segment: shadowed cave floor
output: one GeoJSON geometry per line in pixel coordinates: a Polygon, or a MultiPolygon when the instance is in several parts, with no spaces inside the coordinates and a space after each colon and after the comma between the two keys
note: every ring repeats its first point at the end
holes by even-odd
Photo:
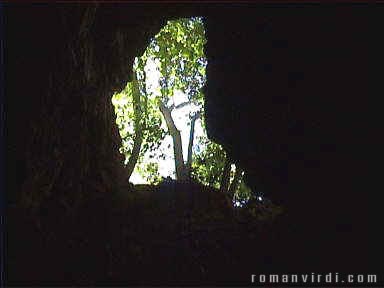
{"type": "Polygon", "coordinates": [[[158,186],[142,185],[123,187],[111,197],[104,197],[91,200],[77,210],[77,213],[65,216],[62,207],[53,201],[37,215],[29,215],[17,208],[11,208],[8,215],[8,285],[183,285],[195,285],[202,284],[229,285],[250,284],[251,274],[278,268],[276,261],[272,264],[274,249],[279,240],[279,220],[258,220],[259,213],[252,214],[249,209],[233,209],[226,198],[216,190],[197,184],[163,183],[158,186]]]}

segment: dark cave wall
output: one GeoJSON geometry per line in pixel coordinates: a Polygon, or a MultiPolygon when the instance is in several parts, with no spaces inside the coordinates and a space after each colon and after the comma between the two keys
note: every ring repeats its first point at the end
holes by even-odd
{"type": "Polygon", "coordinates": [[[9,4],[5,6],[6,44],[7,146],[7,175],[8,199],[12,202],[26,201],[27,206],[36,205],[44,199],[53,194],[69,201],[72,206],[83,198],[98,192],[103,193],[125,181],[125,172],[122,165],[123,157],[118,151],[121,141],[114,120],[114,111],[110,100],[113,93],[124,88],[130,77],[132,64],[135,57],[143,53],[150,38],[158,32],[168,18],[200,14],[200,8],[190,5],[165,5],[155,4],[150,6],[143,4],[82,4],[9,4]]]}
{"type": "MultiPolygon", "coordinates": [[[[9,5],[6,10],[7,39],[6,43],[7,59],[6,63],[7,69],[7,147],[7,171],[9,199],[22,202],[28,206],[34,206],[50,196],[59,197],[68,202],[68,207],[73,207],[82,198],[112,190],[113,185],[119,185],[124,179],[123,157],[118,151],[121,142],[114,120],[114,111],[110,100],[112,93],[123,88],[128,80],[134,57],[142,52],[150,36],[158,31],[164,22],[159,18],[151,19],[128,17],[124,24],[110,20],[119,14],[108,15],[109,9],[100,11],[98,5],[80,5],[9,5]],[[145,29],[140,26],[144,21],[145,29]]],[[[143,10],[133,8],[132,14],[138,13],[143,10]]]]}
{"type": "MultiPolygon", "coordinates": [[[[376,145],[381,128],[378,119],[379,111],[375,110],[369,98],[369,73],[370,33],[371,29],[369,7],[337,6],[249,6],[245,8],[225,7],[220,14],[207,18],[207,54],[208,60],[206,99],[207,124],[210,135],[224,146],[245,170],[247,179],[252,186],[277,202],[283,203],[287,209],[288,226],[292,225],[297,234],[294,247],[316,263],[328,263],[329,267],[367,267],[368,248],[360,248],[371,241],[368,230],[369,220],[368,195],[378,188],[371,160],[375,157],[382,159],[376,145]],[[357,261],[344,263],[353,250],[357,261]],[[338,247],[336,257],[334,247],[338,247]]],[[[294,258],[295,252],[286,257],[294,258]]]]}
{"type": "MultiPolygon", "coordinates": [[[[234,155],[234,159],[242,159],[243,166],[255,168],[255,172],[249,171],[262,190],[276,191],[276,198],[285,198],[284,194],[277,191],[284,191],[288,189],[287,161],[299,160],[300,156],[294,158],[292,153],[302,153],[304,157],[319,156],[315,153],[335,148],[339,152],[350,149],[348,145],[368,144],[372,137],[367,129],[369,118],[355,116],[368,114],[368,102],[361,99],[367,94],[368,80],[368,9],[357,10],[350,7],[281,7],[277,6],[261,7],[250,6],[247,10],[231,7],[222,10],[221,16],[208,17],[207,21],[209,45],[207,45],[208,67],[208,87],[206,94],[208,124],[211,136],[224,144],[234,155]]],[[[291,162],[292,166],[300,164],[291,162]]]]}
{"type": "Polygon", "coordinates": [[[207,18],[208,57],[206,99],[207,126],[211,137],[221,143],[245,170],[248,183],[275,201],[284,204],[287,210],[285,217],[287,224],[296,234],[290,248],[284,246],[288,238],[282,238],[282,254],[288,259],[296,258],[305,268],[305,258],[310,259],[311,267],[342,267],[346,269],[367,269],[372,235],[373,220],[368,200],[381,184],[377,180],[373,162],[382,158],[377,136],[382,129],[379,118],[380,113],[371,101],[369,89],[369,77],[372,28],[369,7],[345,6],[259,6],[245,5],[241,7],[227,7],[222,9],[221,13],[207,18]],[[345,261],[353,253],[354,261],[345,261]]]}
{"type": "MultiPolygon", "coordinates": [[[[348,7],[293,7],[210,6],[153,6],[100,4],[42,5],[20,5],[8,4],[5,11],[6,37],[7,159],[8,199],[36,209],[54,197],[69,211],[79,203],[109,192],[126,180],[119,149],[120,141],[110,100],[112,93],[125,87],[134,57],[144,51],[147,41],[161,28],[166,19],[178,16],[205,15],[208,41],[206,51],[208,59],[206,97],[207,126],[210,137],[222,144],[246,171],[248,181],[252,187],[265,192],[268,197],[286,203],[291,218],[287,221],[300,231],[290,243],[296,243],[294,248],[306,247],[302,255],[304,268],[306,258],[334,263],[335,267],[345,262],[354,247],[368,245],[367,223],[368,213],[366,198],[360,192],[375,187],[369,175],[371,143],[379,128],[365,95],[368,89],[368,10],[348,7]],[[336,261],[331,246],[343,247],[336,261]]],[[[361,249],[354,256],[362,269],[367,262],[367,250],[361,249]]],[[[295,257],[295,248],[281,253],[287,257],[295,257]]]]}

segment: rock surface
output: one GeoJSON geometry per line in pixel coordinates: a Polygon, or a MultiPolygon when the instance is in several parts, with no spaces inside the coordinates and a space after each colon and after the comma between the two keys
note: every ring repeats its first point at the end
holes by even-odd
{"type": "MultiPolygon", "coordinates": [[[[6,131],[7,198],[9,202],[9,283],[59,283],[65,279],[71,284],[150,283],[187,283],[188,270],[176,272],[185,259],[189,260],[190,280],[195,283],[223,283],[230,280],[230,271],[235,265],[224,265],[234,259],[237,269],[231,283],[248,283],[251,272],[297,270],[351,272],[375,271],[371,257],[375,249],[371,242],[374,235],[368,224],[372,220],[367,199],[373,189],[378,190],[377,171],[372,168],[372,158],[382,159],[379,138],[381,131],[378,108],[368,97],[368,75],[370,15],[367,7],[339,6],[230,5],[144,4],[18,4],[6,3],[5,7],[6,131]],[[132,231],[145,226],[145,216],[139,219],[128,209],[126,217],[114,215],[114,192],[129,189],[118,148],[121,142],[116,126],[111,99],[114,92],[121,90],[129,79],[133,59],[143,52],[150,38],[159,31],[166,20],[184,16],[205,16],[207,36],[206,54],[208,58],[206,96],[206,117],[209,136],[220,143],[244,169],[250,185],[286,207],[288,212],[271,229],[259,234],[250,220],[248,228],[234,223],[226,234],[211,233],[202,240],[206,246],[202,251],[209,251],[218,236],[220,249],[202,261],[192,262],[199,248],[189,255],[187,246],[178,253],[170,248],[159,249],[150,266],[151,256],[141,250],[148,246],[153,253],[156,245],[145,242],[158,235],[147,231],[140,234],[148,238],[138,245],[130,235],[129,247],[118,248],[122,230],[111,224],[123,221],[132,231]],[[113,245],[108,247],[109,235],[113,235],[113,245]],[[130,256],[118,257],[113,255],[126,252],[130,256]],[[51,254],[43,257],[46,246],[51,254]],[[15,239],[25,239],[23,245],[15,239]],[[210,270],[201,263],[209,263],[210,270]],[[132,273],[124,274],[128,267],[132,273]],[[226,243],[226,235],[232,235],[226,243]]],[[[167,236],[178,235],[177,229],[167,236]]]]}

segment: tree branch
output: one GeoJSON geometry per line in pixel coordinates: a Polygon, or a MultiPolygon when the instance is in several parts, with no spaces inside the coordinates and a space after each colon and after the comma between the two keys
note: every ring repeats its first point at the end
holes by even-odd
{"type": "Polygon", "coordinates": [[[189,177],[190,177],[192,162],[192,150],[194,138],[194,135],[195,121],[200,118],[201,114],[202,113],[198,112],[194,114],[191,119],[191,124],[189,141],[188,146],[188,155],[187,162],[186,166],[188,171],[187,172],[189,177]]]}
{"type": "Polygon", "coordinates": [[[236,171],[234,177],[234,178],[231,183],[229,188],[228,193],[230,196],[232,200],[234,195],[235,194],[242,179],[243,173],[242,169],[239,168],[241,167],[236,166],[236,171]]]}
{"type": "Polygon", "coordinates": [[[191,101],[185,101],[187,102],[183,102],[175,106],[174,109],[178,109],[186,106],[191,104],[191,101]]]}
{"type": "Polygon", "coordinates": [[[174,123],[171,113],[171,109],[167,107],[164,103],[160,101],[159,106],[159,108],[164,117],[165,121],[170,133],[172,134],[176,132],[177,130],[177,128],[175,124],[174,123]]]}
{"type": "Polygon", "coordinates": [[[230,180],[231,165],[231,161],[227,153],[226,154],[226,155],[224,167],[222,172],[222,176],[220,185],[220,189],[223,193],[227,193],[229,188],[230,180]]]}
{"type": "Polygon", "coordinates": [[[172,104],[168,109],[171,111],[175,109],[178,109],[186,106],[191,104],[191,101],[189,100],[184,102],[183,102],[177,105],[172,104]]]}
{"type": "Polygon", "coordinates": [[[177,128],[173,120],[171,113],[171,111],[164,103],[160,102],[159,105],[160,110],[166,122],[166,124],[171,135],[173,139],[175,167],[177,180],[185,181],[187,177],[183,158],[182,143],[180,131],[177,128]]]}
{"type": "Polygon", "coordinates": [[[142,116],[141,105],[141,94],[139,88],[139,84],[136,75],[136,71],[133,71],[132,81],[133,85],[132,89],[133,97],[134,121],[134,127],[135,133],[134,144],[127,166],[127,174],[128,180],[132,174],[139,157],[142,144],[143,140],[143,129],[141,121],[142,116]]]}

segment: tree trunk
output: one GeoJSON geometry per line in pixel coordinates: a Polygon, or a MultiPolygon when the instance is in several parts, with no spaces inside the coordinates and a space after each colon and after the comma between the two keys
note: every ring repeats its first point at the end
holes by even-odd
{"type": "Polygon", "coordinates": [[[192,178],[191,177],[192,159],[192,152],[194,137],[194,132],[195,124],[196,120],[200,118],[200,112],[198,112],[192,117],[191,122],[191,124],[189,140],[188,147],[188,156],[186,166],[186,171],[188,179],[192,178]]]}
{"type": "Polygon", "coordinates": [[[186,168],[184,164],[181,135],[180,132],[175,125],[171,114],[171,110],[165,105],[161,102],[160,101],[159,107],[162,114],[166,122],[167,128],[171,135],[173,140],[174,152],[175,165],[176,175],[176,179],[179,180],[184,181],[188,179],[186,171],[186,168]]]}
{"type": "Polygon", "coordinates": [[[133,172],[139,157],[143,140],[143,136],[141,132],[136,132],[135,135],[134,144],[131,155],[128,162],[127,166],[127,170],[128,178],[129,180],[133,172]]]}
{"type": "Polygon", "coordinates": [[[223,170],[222,175],[220,186],[220,191],[222,191],[224,193],[228,192],[228,189],[230,181],[231,162],[231,161],[228,155],[226,155],[225,163],[224,166],[223,170]]]}
{"type": "Polygon", "coordinates": [[[228,193],[229,194],[232,199],[234,195],[237,190],[238,187],[242,177],[243,173],[243,171],[238,167],[236,167],[236,171],[234,177],[234,178],[229,188],[228,193]]]}
{"type": "Polygon", "coordinates": [[[139,85],[137,81],[135,71],[133,71],[133,85],[132,90],[133,88],[132,95],[133,101],[134,117],[134,121],[135,137],[132,152],[127,165],[127,169],[128,179],[130,179],[135,167],[139,157],[142,144],[143,140],[143,128],[141,124],[142,119],[141,102],[140,98],[141,94],[140,95],[139,85]]]}

